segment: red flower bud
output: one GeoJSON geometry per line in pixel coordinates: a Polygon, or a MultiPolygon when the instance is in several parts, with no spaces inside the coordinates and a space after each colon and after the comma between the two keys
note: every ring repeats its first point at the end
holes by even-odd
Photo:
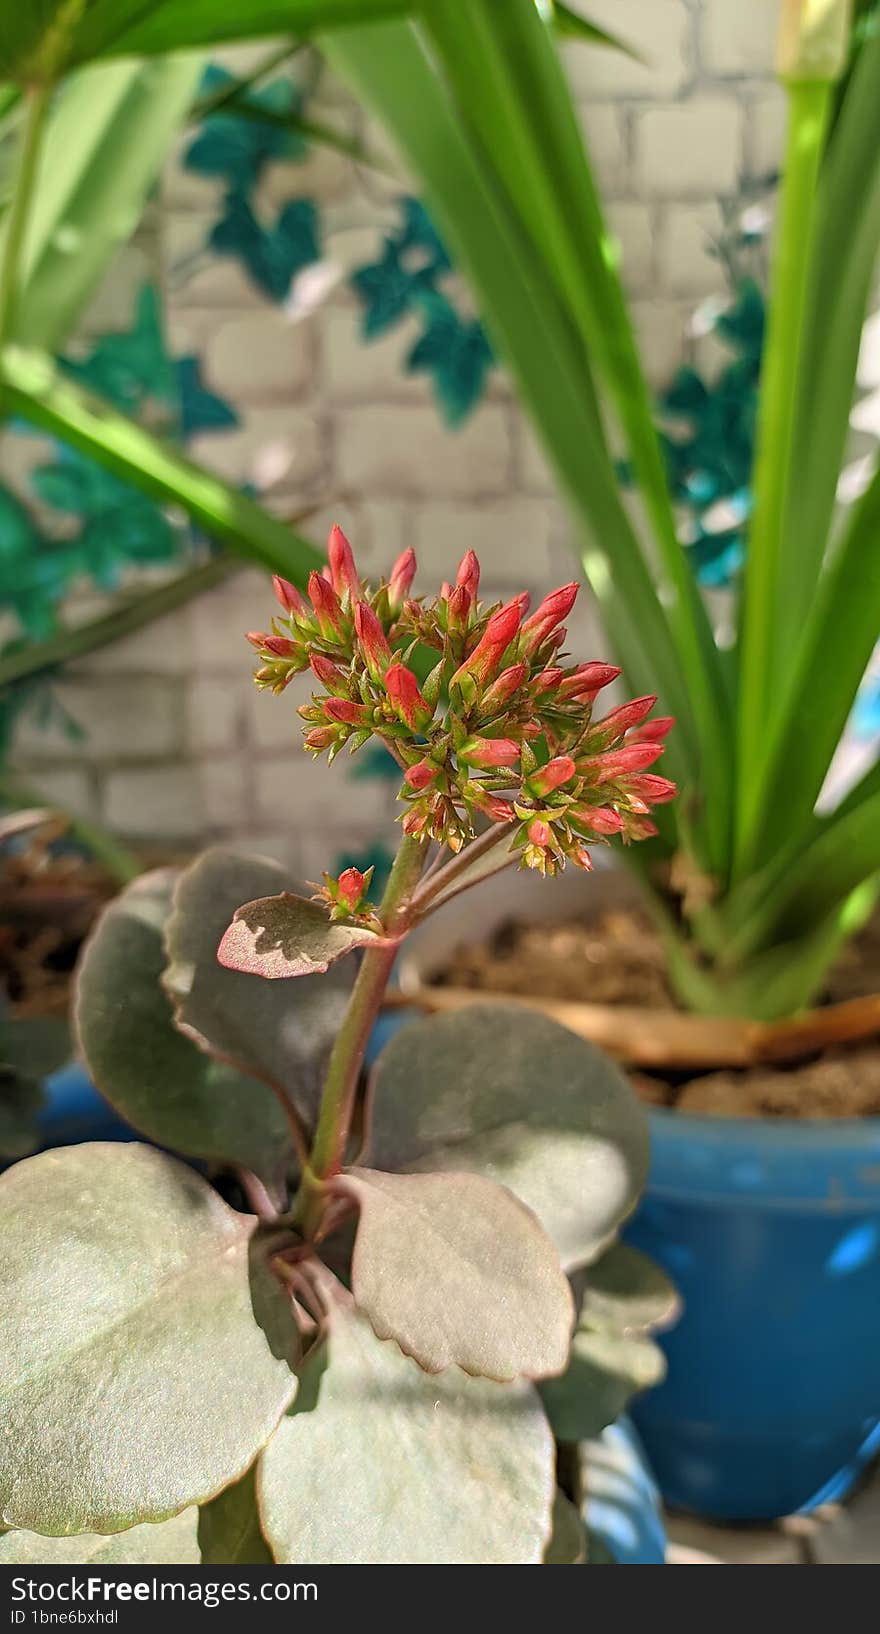
{"type": "Polygon", "coordinates": [[[354,618],[355,628],[365,659],[369,673],[374,681],[380,681],[391,659],[391,651],[381,623],[372,608],[366,602],[357,602],[354,608],[354,618]]]}
{"type": "Polygon", "coordinates": [[[584,845],[580,842],[576,842],[569,855],[576,865],[588,872],[593,870],[593,866],[591,855],[584,845]]]}
{"type": "Polygon", "coordinates": [[[645,741],[658,742],[665,738],[675,723],[675,716],[666,716],[645,722],[632,732],[630,741],[645,741]]]}
{"type": "Polygon", "coordinates": [[[269,637],[266,633],[255,631],[251,631],[246,633],[245,639],[260,652],[265,648],[265,644],[269,637]]]}
{"type": "Polygon", "coordinates": [[[520,756],[520,745],[511,739],[471,737],[458,750],[458,758],[482,768],[506,767],[516,764],[520,756]]]}
{"type": "Polygon", "coordinates": [[[507,823],[511,822],[514,814],[509,803],[501,798],[490,793],[481,793],[479,797],[475,797],[475,802],[480,810],[494,821],[507,823]]]}
{"type": "Polygon", "coordinates": [[[415,576],[417,565],[415,553],[412,548],[408,548],[397,558],[391,570],[388,586],[388,595],[389,607],[395,612],[400,609],[409,592],[415,576]]]}
{"type": "MultiPolygon", "coordinates": [[[[292,658],[296,656],[297,649],[293,641],[288,638],[274,635],[264,635],[261,639],[261,645],[263,650],[279,658],[292,658]]],[[[252,640],[252,634],[247,638],[252,640]]]]}
{"type": "Polygon", "coordinates": [[[337,731],[332,727],[316,727],[305,734],[304,743],[308,749],[319,751],[329,747],[337,741],[337,731]]]}
{"type": "Polygon", "coordinates": [[[677,787],[674,782],[662,776],[648,773],[636,776],[627,781],[627,792],[643,799],[654,805],[666,803],[676,797],[677,787]]]}
{"type": "Polygon", "coordinates": [[[321,634],[327,638],[340,638],[344,631],[344,627],[339,599],[331,585],[320,573],[314,571],[310,573],[308,584],[308,595],[314,609],[321,634]]]}
{"type": "Polygon", "coordinates": [[[534,845],[545,848],[551,845],[553,841],[552,831],[549,825],[543,820],[536,818],[528,824],[527,833],[529,841],[534,845]]]}
{"type": "Polygon", "coordinates": [[[473,550],[469,548],[459,565],[456,578],[456,586],[465,588],[472,602],[477,599],[480,577],[480,566],[478,558],[473,550]]]}
{"type": "Polygon", "coordinates": [[[472,605],[472,595],[465,585],[458,585],[450,591],[447,602],[448,627],[450,631],[461,632],[466,631],[472,605]]]}
{"type": "Polygon", "coordinates": [[[624,824],[623,818],[617,811],[610,807],[570,807],[567,812],[573,820],[590,829],[597,834],[609,836],[622,831],[624,824]]]}
{"type": "Polygon", "coordinates": [[[421,730],[430,720],[433,713],[420,692],[415,674],[399,662],[393,662],[385,672],[384,683],[388,695],[405,724],[415,731],[421,730]]]}
{"type": "Polygon", "coordinates": [[[368,878],[358,869],[352,866],[343,871],[336,882],[337,900],[352,913],[356,912],[362,900],[369,883],[368,878]]]}
{"type": "Polygon", "coordinates": [[[635,743],[624,745],[620,748],[578,761],[578,771],[585,774],[593,774],[597,782],[603,782],[616,778],[622,773],[643,771],[655,761],[663,752],[663,746],[658,744],[644,744],[635,743]]]}
{"type": "Polygon", "coordinates": [[[624,704],[613,710],[603,719],[594,723],[595,729],[610,741],[615,737],[621,736],[632,727],[639,725],[650,712],[657,700],[656,695],[648,695],[624,704]]]}
{"type": "Polygon", "coordinates": [[[536,696],[541,696],[546,692],[558,687],[564,676],[564,671],[557,667],[552,667],[539,672],[534,678],[532,684],[536,696]]]}
{"type": "Polygon", "coordinates": [[[325,712],[330,719],[347,725],[362,726],[369,724],[370,713],[365,705],[356,703],[349,699],[335,698],[329,698],[324,706],[325,712]]]}
{"type": "Polygon", "coordinates": [[[279,575],[274,575],[272,581],[275,596],[284,611],[294,615],[309,615],[309,609],[304,597],[294,585],[279,575]]]}
{"type": "Polygon", "coordinates": [[[545,797],[572,778],[576,773],[575,761],[570,756],[559,756],[549,761],[530,776],[528,780],[528,790],[538,797],[545,797]]]}
{"type": "Polygon", "coordinates": [[[620,667],[593,660],[580,666],[570,675],[563,680],[560,686],[560,697],[567,699],[579,698],[594,694],[609,684],[621,674],[620,667]]]}
{"type": "Polygon", "coordinates": [[[311,652],[309,656],[309,664],[317,679],[326,687],[334,687],[345,680],[343,670],[324,654],[311,652]]]}
{"type": "Polygon", "coordinates": [[[500,663],[506,649],[516,634],[519,627],[521,612],[519,602],[515,600],[498,610],[489,620],[482,636],[475,647],[452,677],[450,685],[460,684],[464,676],[471,675],[484,684],[491,680],[500,663]]]}
{"type": "Polygon", "coordinates": [[[540,604],[533,615],[524,624],[522,630],[522,649],[524,653],[532,654],[550,634],[568,615],[578,594],[579,586],[577,582],[571,582],[549,594],[540,604]]]}
{"type": "Polygon", "coordinates": [[[333,588],[340,597],[346,590],[353,600],[360,595],[361,588],[350,543],[340,527],[335,524],[331,527],[328,539],[328,558],[333,588]]]}
{"type": "Polygon", "coordinates": [[[423,760],[408,768],[404,775],[404,782],[415,791],[421,791],[432,783],[438,775],[440,768],[429,760],[423,760]]]}
{"type": "Polygon", "coordinates": [[[483,695],[480,706],[480,713],[485,717],[502,709],[519,690],[528,676],[528,666],[523,662],[508,667],[500,674],[483,695]]]}

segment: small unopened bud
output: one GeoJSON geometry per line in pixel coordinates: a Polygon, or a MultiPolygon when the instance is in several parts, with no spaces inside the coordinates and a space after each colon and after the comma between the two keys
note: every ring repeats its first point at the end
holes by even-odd
{"type": "Polygon", "coordinates": [[[319,752],[329,747],[337,741],[337,733],[334,727],[323,726],[314,728],[304,735],[304,743],[307,749],[319,752]]]}
{"type": "Polygon", "coordinates": [[[347,908],[350,913],[356,913],[368,889],[373,872],[372,866],[365,874],[353,866],[341,872],[336,883],[339,903],[347,908]]]}
{"type": "Polygon", "coordinates": [[[493,678],[499,666],[504,653],[516,634],[519,627],[521,612],[519,602],[515,600],[498,610],[489,620],[480,640],[452,677],[450,685],[460,685],[463,677],[471,676],[484,685],[493,678]]]}
{"type": "Polygon", "coordinates": [[[579,584],[573,581],[549,594],[540,604],[533,615],[523,623],[521,638],[521,649],[525,655],[533,653],[550,634],[567,616],[573,606],[579,590],[579,584]]]}
{"type": "Polygon", "coordinates": [[[484,718],[504,708],[519,690],[528,676],[528,667],[524,662],[510,666],[504,670],[489,687],[482,697],[480,705],[480,713],[484,718]]]}
{"type": "Polygon", "coordinates": [[[440,768],[429,760],[425,759],[408,768],[404,775],[404,781],[409,787],[418,792],[429,786],[437,778],[440,768]]]}
{"type": "Polygon", "coordinates": [[[456,578],[456,586],[465,588],[472,602],[476,600],[478,592],[480,577],[480,566],[478,558],[473,550],[469,549],[462,559],[459,565],[456,578]]]}
{"type": "Polygon", "coordinates": [[[560,689],[560,697],[570,700],[593,696],[619,676],[621,672],[619,666],[594,661],[583,664],[561,682],[560,689]]]}
{"type": "Polygon", "coordinates": [[[375,681],[381,681],[391,660],[391,651],[381,623],[373,609],[366,602],[358,602],[354,609],[354,618],[355,628],[370,676],[375,681]]]}
{"type": "Polygon", "coordinates": [[[553,835],[549,824],[543,820],[536,818],[529,823],[527,830],[528,840],[534,845],[545,848],[551,845],[553,841],[553,835]]]}
{"type": "Polygon", "coordinates": [[[310,616],[310,610],[305,599],[298,589],[289,581],[278,575],[274,575],[272,581],[274,593],[278,602],[285,612],[298,616],[310,616]]]}
{"type": "Polygon", "coordinates": [[[353,600],[360,595],[361,589],[353,554],[349,541],[340,527],[335,524],[331,527],[328,539],[328,560],[333,588],[340,597],[347,591],[353,600]]]}
{"type": "Polygon", "coordinates": [[[297,648],[293,641],[289,638],[273,635],[267,635],[262,638],[262,649],[277,658],[294,658],[297,653],[297,648]]]}
{"type": "Polygon", "coordinates": [[[627,792],[642,798],[652,805],[664,804],[676,797],[677,785],[671,780],[659,775],[649,773],[636,776],[630,779],[627,785],[627,792]]]}
{"type": "Polygon", "coordinates": [[[366,706],[345,698],[330,698],[324,706],[325,714],[331,719],[343,724],[361,727],[365,726],[369,723],[370,717],[369,711],[366,706]]]}
{"type": "Polygon", "coordinates": [[[624,826],[623,817],[611,807],[574,807],[567,808],[567,814],[572,820],[602,836],[609,836],[621,832],[624,826]]]}
{"type": "Polygon", "coordinates": [[[611,780],[623,773],[643,771],[663,754],[663,746],[659,744],[643,744],[635,743],[588,758],[577,763],[577,771],[588,775],[592,774],[598,782],[611,780]]]}
{"type": "Polygon", "coordinates": [[[320,632],[326,638],[339,640],[344,632],[344,626],[339,599],[331,584],[320,573],[313,571],[310,575],[308,585],[308,594],[315,612],[320,632]]]}
{"type": "Polygon", "coordinates": [[[647,720],[630,734],[630,741],[658,742],[664,739],[675,724],[675,717],[671,716],[658,717],[653,720],[647,720]]]}
{"type": "Polygon", "coordinates": [[[458,751],[459,759],[484,769],[513,766],[520,758],[520,745],[512,739],[471,737],[464,742],[458,751]]]}
{"type": "Polygon", "coordinates": [[[622,735],[632,727],[640,724],[650,712],[657,700],[656,695],[648,695],[638,699],[632,700],[616,708],[600,721],[594,723],[594,728],[606,741],[611,742],[615,738],[622,735]]]}
{"type": "Polygon", "coordinates": [[[313,652],[309,656],[309,664],[317,679],[326,687],[336,687],[345,684],[345,679],[342,669],[324,654],[313,652]]]}
{"type": "Polygon", "coordinates": [[[416,731],[422,731],[430,720],[433,712],[421,694],[416,677],[407,667],[398,662],[394,662],[386,670],[384,680],[386,691],[401,718],[410,729],[416,731]]]}
{"type": "Polygon", "coordinates": [[[576,769],[574,760],[568,756],[562,756],[552,759],[534,772],[528,780],[529,792],[540,798],[547,796],[575,775],[576,769]]]}
{"type": "Polygon", "coordinates": [[[399,611],[408,595],[414,579],[417,567],[416,555],[412,548],[408,548],[397,559],[392,567],[388,585],[388,607],[394,612],[399,611]]]}

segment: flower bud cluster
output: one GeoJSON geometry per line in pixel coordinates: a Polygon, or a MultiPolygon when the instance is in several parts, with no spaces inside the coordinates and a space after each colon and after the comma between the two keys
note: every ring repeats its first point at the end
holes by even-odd
{"type": "Polygon", "coordinates": [[[459,850],[487,820],[511,825],[511,842],[523,865],[554,875],[568,859],[584,869],[591,866],[589,846],[617,835],[626,843],[657,833],[649,811],[675,795],[674,783],[648,770],[663,753],[663,740],[673,723],[670,717],[647,719],[657,699],[648,695],[593,718],[596,698],[621,672],[613,665],[595,661],[573,666],[564,660],[565,621],[579,589],[573,582],[549,594],[531,614],[527,594],[487,608],[478,598],[480,566],[471,549],[460,563],[455,580],[430,601],[410,596],[417,563],[412,549],[404,552],[377,589],[361,581],[348,540],[337,526],[329,533],[327,569],[310,577],[306,596],[280,577],[273,582],[282,613],[269,632],[248,635],[260,656],[257,685],[281,693],[292,678],[310,668],[319,688],[299,711],[306,724],[305,745],[314,755],[356,751],[373,737],[382,741],[401,765],[404,830],[459,850]]]}

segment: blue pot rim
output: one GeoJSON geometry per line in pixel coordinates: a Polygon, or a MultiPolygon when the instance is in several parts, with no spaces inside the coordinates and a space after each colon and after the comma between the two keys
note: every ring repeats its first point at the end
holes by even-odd
{"type": "Polygon", "coordinates": [[[795,1209],[807,1213],[831,1214],[880,1210],[880,1118],[810,1120],[712,1117],[650,1108],[651,1162],[647,1191],[650,1198],[723,1206],[734,1203],[739,1207],[795,1209]]]}

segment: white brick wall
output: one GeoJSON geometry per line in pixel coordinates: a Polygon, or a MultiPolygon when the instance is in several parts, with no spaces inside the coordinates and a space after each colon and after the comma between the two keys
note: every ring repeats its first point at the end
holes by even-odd
{"type": "MultiPolygon", "coordinates": [[[[209,262],[185,282],[172,279],[167,331],[175,348],[201,354],[205,381],[237,406],[241,429],[198,439],[192,452],[233,480],[253,482],[281,515],[312,505],[309,531],[321,538],[334,518],[349,531],[364,567],[379,573],[411,542],[420,554],[423,590],[447,576],[468,544],[480,550],[486,586],[500,594],[523,583],[535,591],[572,575],[571,528],[554,497],[554,479],[502,376],[495,374],[487,399],[459,433],[444,430],[424,377],[406,377],[399,366],[415,332],[407,325],[366,346],[357,335],[359,307],[344,282],[344,269],[376,252],[402,186],[356,170],[337,153],[315,151],[305,165],[274,164],[261,186],[262,199],[273,209],[296,193],[320,199],[325,255],[340,267],[340,282],[315,317],[295,323],[266,301],[231,259],[209,262]]],[[[388,787],[354,779],[346,757],[329,770],[302,754],[295,706],[310,690],[304,681],[279,699],[254,692],[245,629],[266,626],[273,606],[266,577],[244,570],[196,603],[78,665],[61,687],[64,703],[89,734],[84,745],[27,730],[18,743],[18,761],[48,794],[136,839],[187,847],[215,837],[240,837],[315,879],[340,851],[359,849],[380,831],[393,832],[388,787]]],[[[777,0],[572,0],[588,16],[632,43],[644,62],[607,50],[566,45],[566,64],[615,238],[650,381],[661,386],[686,353],[685,326],[696,302],[719,287],[719,266],[707,251],[719,222],[719,200],[734,196],[742,177],[765,174],[779,163],[784,105],[772,77],[777,0]]],[[[161,231],[167,265],[200,248],[219,207],[221,185],[173,165],[164,180],[161,231]]],[[[91,327],[125,322],[133,283],[145,273],[140,245],[130,248],[89,315],[91,327]]],[[[321,83],[319,116],[349,131],[363,129],[374,152],[389,152],[383,133],[361,119],[341,87],[328,78],[321,83]]],[[[603,641],[585,592],[572,625],[572,646],[601,656],[603,641]]],[[[5,438],[3,474],[22,487],[27,444],[5,438]]]]}

